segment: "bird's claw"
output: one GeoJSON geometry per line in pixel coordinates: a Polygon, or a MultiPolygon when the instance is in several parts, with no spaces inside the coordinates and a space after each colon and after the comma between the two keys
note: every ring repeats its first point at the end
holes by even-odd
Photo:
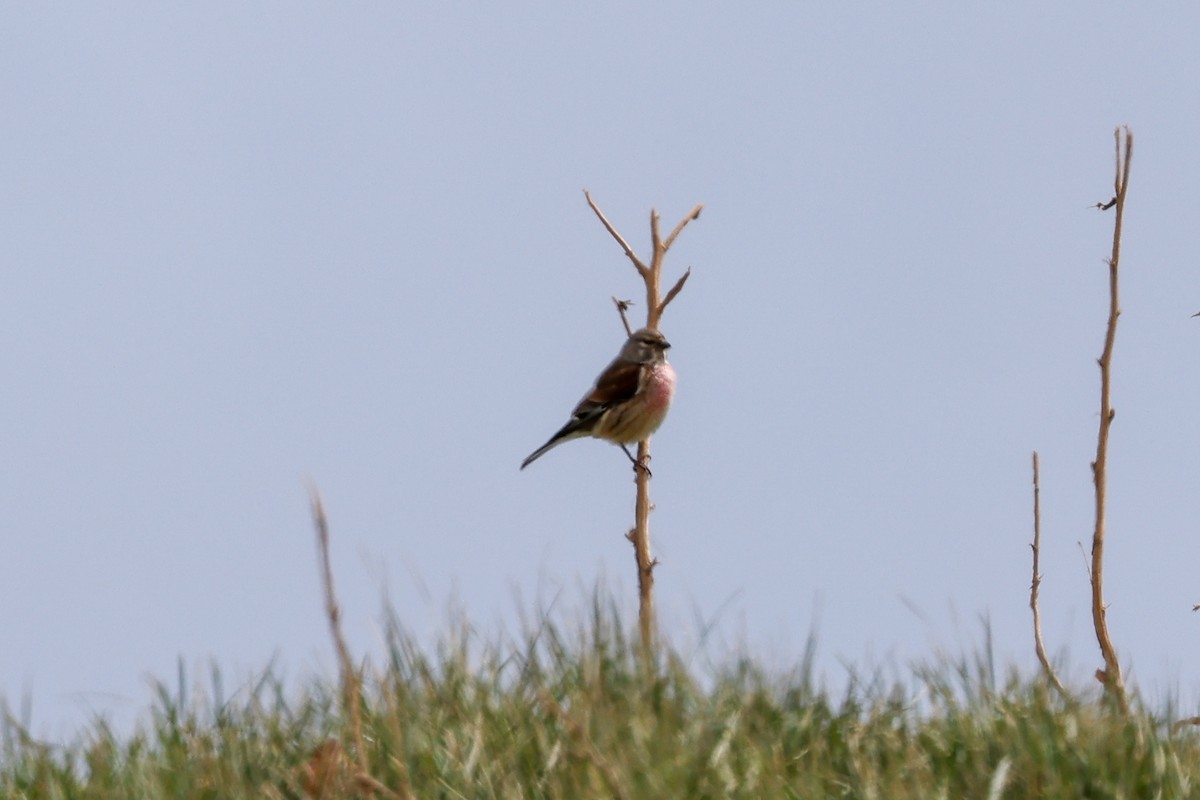
{"type": "MultiPolygon", "coordinates": [[[[631,463],[635,474],[640,470],[644,471],[648,478],[652,478],[652,473],[647,464],[645,464],[631,454],[626,446],[621,445],[621,449],[625,452],[631,463]]],[[[651,460],[651,454],[647,453],[645,456],[645,462],[651,460]]]]}

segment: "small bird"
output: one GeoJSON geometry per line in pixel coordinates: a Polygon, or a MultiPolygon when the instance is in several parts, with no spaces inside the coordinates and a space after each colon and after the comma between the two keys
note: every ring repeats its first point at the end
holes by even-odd
{"type": "Polygon", "coordinates": [[[527,457],[521,464],[522,470],[554,447],[571,440],[587,436],[609,441],[620,446],[637,468],[637,462],[625,446],[643,440],[656,431],[665,419],[674,393],[676,376],[666,357],[666,351],[671,345],[658,330],[643,327],[630,335],[617,356],[597,378],[593,387],[577,405],[569,421],[543,445],[527,457]]]}

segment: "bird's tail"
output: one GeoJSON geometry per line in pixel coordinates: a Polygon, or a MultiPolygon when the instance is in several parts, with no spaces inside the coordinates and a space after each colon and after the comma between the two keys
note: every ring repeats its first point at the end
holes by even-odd
{"type": "Polygon", "coordinates": [[[587,435],[587,433],[580,430],[577,421],[573,420],[561,429],[544,444],[528,456],[522,463],[520,469],[523,469],[546,453],[559,445],[571,440],[587,435]]]}

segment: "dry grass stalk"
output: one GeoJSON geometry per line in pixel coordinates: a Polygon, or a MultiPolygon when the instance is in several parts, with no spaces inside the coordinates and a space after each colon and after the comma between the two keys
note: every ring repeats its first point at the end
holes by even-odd
{"type": "Polygon", "coordinates": [[[1039,604],[1038,600],[1041,578],[1039,567],[1041,533],[1039,459],[1038,453],[1034,451],[1032,456],[1033,474],[1033,501],[1034,533],[1032,547],[1032,578],[1030,594],[1030,604],[1032,611],[1036,654],[1050,683],[1062,697],[1066,697],[1066,691],[1048,658],[1043,641],[1039,604]]]}
{"type": "Polygon", "coordinates": [[[543,708],[558,720],[564,727],[568,735],[569,751],[577,757],[587,761],[599,772],[612,796],[618,800],[630,800],[631,795],[620,779],[616,769],[608,758],[598,749],[585,727],[572,718],[544,687],[538,694],[538,699],[543,708]]]}
{"type": "MultiPolygon", "coordinates": [[[[339,663],[340,678],[345,712],[350,723],[357,761],[353,782],[368,799],[377,795],[411,800],[412,796],[406,777],[402,777],[399,792],[393,792],[371,776],[363,733],[360,677],[354,666],[340,626],[340,611],[334,590],[329,550],[329,529],[326,514],[318,491],[313,487],[310,491],[313,517],[317,533],[326,611],[339,663]]],[[[313,786],[323,792],[348,758],[336,741],[331,748],[328,742],[317,749],[305,775],[307,785],[310,774],[313,786]]],[[[311,795],[318,798],[324,794],[311,795]]]]}
{"type": "Polygon", "coordinates": [[[314,749],[308,761],[303,764],[299,770],[302,783],[306,795],[313,800],[323,800],[339,796],[344,793],[349,774],[349,760],[336,739],[328,739],[314,749]]]}
{"type": "MultiPolygon", "coordinates": [[[[703,206],[698,204],[679,222],[665,240],[660,237],[658,213],[652,209],[650,219],[652,242],[652,253],[649,266],[640,259],[595,203],[586,189],[584,193],[588,204],[608,232],[619,244],[643,280],[646,293],[647,318],[646,327],[657,329],[664,310],[679,293],[690,275],[690,267],[662,298],[660,293],[662,262],[666,253],[687,224],[700,216],[703,206]]],[[[648,650],[653,643],[655,632],[653,597],[654,568],[659,562],[652,556],[649,528],[649,517],[652,506],[649,491],[650,472],[645,467],[635,470],[636,481],[635,526],[627,534],[627,538],[633,543],[638,574],[639,598],[639,627],[642,645],[648,650]]],[[[649,439],[639,442],[637,464],[645,466],[650,460],[649,439]]],[[[625,314],[629,301],[618,301],[614,298],[627,334],[631,329],[625,314]]]]}

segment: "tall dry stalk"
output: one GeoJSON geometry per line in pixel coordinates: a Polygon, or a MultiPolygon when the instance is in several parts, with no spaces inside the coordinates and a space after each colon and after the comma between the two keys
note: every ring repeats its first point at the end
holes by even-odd
{"type": "MultiPolygon", "coordinates": [[[[586,189],[584,193],[588,204],[609,233],[620,245],[644,282],[647,313],[646,327],[657,329],[665,308],[677,296],[690,275],[690,267],[662,298],[660,294],[662,262],[665,255],[685,226],[700,215],[703,207],[699,204],[683,218],[665,239],[660,236],[658,212],[652,209],[650,219],[652,251],[649,265],[642,261],[596,205],[586,189]]],[[[650,471],[646,467],[651,457],[648,438],[638,443],[637,463],[643,467],[636,470],[635,526],[625,535],[633,543],[638,576],[639,598],[639,627],[642,645],[648,651],[653,644],[655,633],[655,620],[653,599],[654,569],[658,562],[652,555],[649,526],[649,518],[652,507],[649,490],[650,471]]],[[[627,333],[630,327],[625,315],[627,303],[615,300],[627,333]]]]}
{"type": "Polygon", "coordinates": [[[1041,580],[1040,567],[1041,518],[1040,509],[1040,492],[1039,455],[1035,450],[1032,457],[1033,477],[1033,506],[1034,534],[1032,546],[1032,578],[1030,594],[1030,602],[1033,618],[1033,625],[1036,654],[1050,683],[1061,696],[1066,697],[1066,691],[1055,671],[1046,653],[1042,634],[1039,601],[1039,592],[1041,580]]]}
{"type": "Polygon", "coordinates": [[[1118,288],[1119,260],[1124,208],[1132,153],[1132,134],[1126,126],[1115,130],[1116,152],[1116,167],[1114,200],[1107,207],[1115,207],[1114,231],[1111,256],[1108,260],[1109,274],[1109,313],[1103,352],[1098,361],[1101,373],[1100,414],[1096,458],[1092,465],[1095,494],[1095,525],[1092,544],[1091,577],[1093,622],[1104,665],[1096,674],[1104,685],[1107,693],[1115,699],[1124,713],[1129,713],[1128,699],[1116,651],[1108,630],[1103,592],[1103,557],[1106,529],[1107,465],[1109,434],[1115,412],[1111,404],[1112,361],[1117,323],[1120,312],[1118,288]]]}
{"type": "Polygon", "coordinates": [[[403,761],[397,761],[400,777],[398,791],[390,790],[371,775],[363,731],[361,700],[361,679],[353,664],[340,624],[340,610],[334,589],[329,549],[329,526],[321,498],[315,486],[310,488],[311,507],[316,531],[326,614],[338,659],[344,711],[349,723],[357,762],[352,766],[336,741],[332,740],[319,747],[307,766],[306,784],[310,797],[321,798],[331,795],[331,790],[336,790],[336,784],[331,784],[331,775],[344,770],[350,773],[353,785],[364,797],[371,798],[378,794],[388,798],[413,799],[403,761]]]}

